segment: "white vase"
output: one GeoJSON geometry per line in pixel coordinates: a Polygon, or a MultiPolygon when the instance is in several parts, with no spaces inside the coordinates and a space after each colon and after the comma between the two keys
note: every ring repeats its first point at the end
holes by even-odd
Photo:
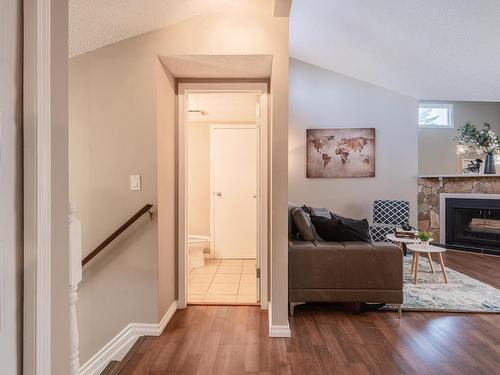
{"type": "Polygon", "coordinates": [[[426,240],[428,241],[422,241],[423,246],[427,248],[431,247],[430,246],[430,240],[426,240]]]}

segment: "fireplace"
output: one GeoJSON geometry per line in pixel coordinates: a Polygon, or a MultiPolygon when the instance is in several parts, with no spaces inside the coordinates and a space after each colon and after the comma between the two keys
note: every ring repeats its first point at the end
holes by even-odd
{"type": "Polygon", "coordinates": [[[489,199],[457,197],[453,198],[445,197],[445,208],[444,229],[446,246],[452,248],[500,255],[500,199],[489,199]]]}

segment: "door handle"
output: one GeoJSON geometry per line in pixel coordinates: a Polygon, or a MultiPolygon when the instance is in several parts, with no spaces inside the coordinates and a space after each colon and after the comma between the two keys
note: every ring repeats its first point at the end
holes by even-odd
{"type": "Polygon", "coordinates": [[[221,192],[217,192],[216,194],[219,198],[220,197],[222,196],[221,192]]]}
{"type": "Polygon", "coordinates": [[[254,198],[258,197],[254,194],[253,197],[254,198]]]}

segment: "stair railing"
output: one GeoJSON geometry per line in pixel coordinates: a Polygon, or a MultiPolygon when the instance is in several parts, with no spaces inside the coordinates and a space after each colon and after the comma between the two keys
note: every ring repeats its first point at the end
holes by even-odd
{"type": "Polygon", "coordinates": [[[136,221],[142,216],[146,213],[150,213],[149,214],[152,219],[152,214],[151,208],[154,206],[151,204],[147,204],[122,225],[117,229],[100,244],[90,253],[82,260],[82,267],[88,263],[95,257],[115,239],[136,221]]]}

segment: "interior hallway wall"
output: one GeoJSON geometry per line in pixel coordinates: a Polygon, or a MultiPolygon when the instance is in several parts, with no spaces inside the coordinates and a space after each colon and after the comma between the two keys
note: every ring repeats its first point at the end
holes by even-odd
{"type": "Polygon", "coordinates": [[[175,108],[177,104],[175,77],[156,60],[156,100],[157,122],[156,126],[157,132],[156,140],[157,150],[157,167],[158,231],[158,289],[156,297],[158,301],[158,320],[162,317],[176,299],[177,292],[176,288],[177,284],[176,262],[177,264],[176,250],[178,246],[177,233],[177,185],[171,181],[177,172],[177,121],[175,108]]]}
{"type": "Polygon", "coordinates": [[[0,228],[0,373],[6,375],[22,373],[22,321],[23,311],[22,307],[23,275],[23,229],[22,176],[23,172],[22,151],[22,118],[23,114],[22,99],[23,88],[22,77],[22,51],[23,47],[22,36],[23,23],[22,21],[22,0],[2,0],[0,16],[0,49],[1,53],[0,68],[0,228]]]}
{"type": "Polygon", "coordinates": [[[84,272],[78,307],[82,364],[86,361],[130,322],[158,323],[176,297],[177,248],[176,199],[177,194],[175,104],[171,80],[164,78],[158,69],[158,56],[171,56],[187,54],[273,54],[271,93],[273,105],[272,118],[271,190],[274,197],[270,211],[273,264],[271,290],[273,301],[272,321],[278,325],[288,324],[287,305],[287,211],[288,69],[288,17],[273,17],[273,0],[250,0],[231,5],[223,12],[197,17],[166,28],[141,35],[70,59],[70,143],[71,201],[76,204],[83,226],[84,256],[145,203],[158,205],[158,214],[151,223],[146,216],[115,243],[84,272]],[[130,174],[142,174],[142,191],[129,191],[130,174]]]}
{"type": "Polygon", "coordinates": [[[362,81],[357,80],[295,59],[290,59],[290,126],[289,199],[296,203],[328,208],[341,215],[357,218],[368,218],[371,222],[373,201],[377,199],[401,199],[409,201],[411,205],[411,222],[416,226],[417,210],[417,100],[362,81]],[[374,178],[306,178],[306,131],[310,128],[376,128],[376,169],[374,178]]]}
{"type": "MultiPolygon", "coordinates": [[[[441,102],[444,103],[452,103],[454,110],[454,128],[439,129],[433,128],[419,128],[419,174],[460,174],[462,169],[461,166],[461,160],[466,156],[460,156],[456,154],[456,141],[457,129],[468,121],[472,121],[477,126],[481,128],[484,122],[488,122],[497,135],[500,135],[500,103],[490,102],[441,102]]],[[[484,155],[473,154],[467,156],[467,158],[475,158],[479,157],[484,159],[484,155]]]]}

